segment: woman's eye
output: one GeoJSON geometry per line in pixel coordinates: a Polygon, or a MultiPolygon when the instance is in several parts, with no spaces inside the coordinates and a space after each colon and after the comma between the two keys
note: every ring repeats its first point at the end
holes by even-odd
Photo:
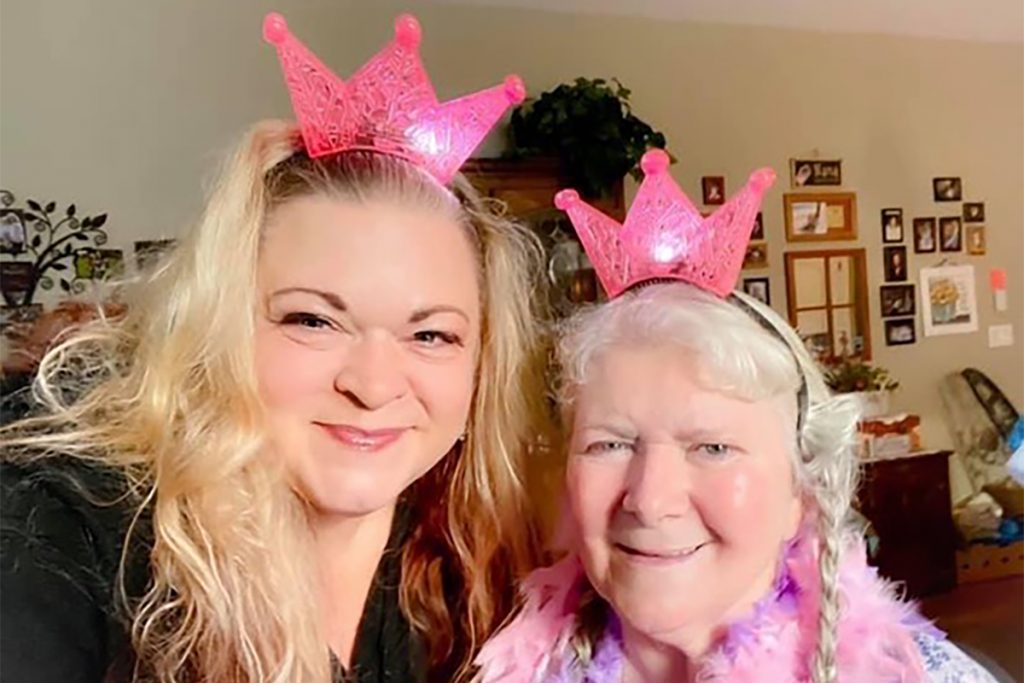
{"type": "Polygon", "coordinates": [[[456,335],[451,333],[435,330],[427,330],[418,332],[413,335],[415,341],[428,346],[438,346],[460,344],[462,340],[456,335]]]}
{"type": "Polygon", "coordinates": [[[332,327],[332,323],[327,319],[315,314],[300,312],[287,314],[281,318],[280,324],[284,325],[301,327],[309,329],[327,329],[332,327]]]}
{"type": "Polygon", "coordinates": [[[730,455],[733,451],[731,447],[725,444],[717,443],[706,443],[697,445],[696,449],[700,454],[713,459],[721,459],[730,455]]]}
{"type": "Polygon", "coordinates": [[[588,455],[600,455],[621,452],[628,452],[632,450],[634,444],[624,441],[616,441],[609,440],[605,441],[598,441],[588,444],[583,452],[588,455]]]}

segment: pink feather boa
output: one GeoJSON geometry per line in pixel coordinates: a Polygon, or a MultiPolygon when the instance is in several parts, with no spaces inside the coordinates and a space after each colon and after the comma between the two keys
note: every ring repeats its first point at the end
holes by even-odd
{"type": "MultiPolygon", "coordinates": [[[[746,618],[730,625],[721,641],[704,657],[698,681],[740,683],[810,681],[810,666],[816,646],[820,585],[814,537],[806,532],[787,546],[774,590],[757,604],[746,618]]],[[[610,632],[598,646],[598,657],[605,660],[599,673],[594,665],[584,672],[574,665],[569,640],[575,627],[575,612],[586,580],[578,558],[571,555],[555,565],[533,572],[524,585],[525,606],[519,615],[484,646],[476,661],[480,668],[479,683],[522,683],[602,681],[620,681],[622,657],[617,635],[610,632]]],[[[918,683],[927,680],[914,637],[918,632],[934,635],[938,632],[918,614],[914,606],[899,600],[892,587],[866,564],[862,542],[849,538],[840,570],[841,611],[837,655],[840,683],[918,683]]]]}

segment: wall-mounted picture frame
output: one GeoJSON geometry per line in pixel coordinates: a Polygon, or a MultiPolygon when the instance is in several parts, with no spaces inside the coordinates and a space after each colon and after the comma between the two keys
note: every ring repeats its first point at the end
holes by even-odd
{"type": "Polygon", "coordinates": [[[148,271],[153,269],[175,248],[177,241],[173,239],[163,239],[161,240],[147,240],[134,242],[134,250],[137,270],[142,271],[148,271]]]}
{"type": "Polygon", "coordinates": [[[836,187],[842,185],[842,161],[837,159],[828,160],[810,159],[795,159],[790,159],[790,169],[791,187],[795,188],[808,187],[836,187]]]}
{"type": "Polygon", "coordinates": [[[767,243],[761,242],[756,243],[747,244],[745,256],[742,268],[745,270],[756,270],[768,268],[768,260],[767,243]]]}
{"type": "Polygon", "coordinates": [[[903,319],[890,319],[884,321],[885,338],[887,346],[891,346],[911,344],[916,343],[916,327],[914,318],[907,318],[903,319]]]}
{"type": "Polygon", "coordinates": [[[939,250],[942,252],[958,252],[962,251],[962,225],[960,216],[953,217],[939,217],[939,250]]]}
{"type": "Polygon", "coordinates": [[[835,192],[819,193],[787,193],[783,196],[786,237],[787,242],[810,242],[857,240],[857,209],[855,192],[835,192]]]}
{"type": "Polygon", "coordinates": [[[85,280],[104,280],[121,277],[124,273],[124,261],[123,252],[118,249],[83,249],[75,252],[74,267],[75,277],[85,280]]]}
{"type": "Polygon", "coordinates": [[[901,208],[886,208],[881,210],[882,239],[883,243],[889,244],[902,243],[904,240],[904,235],[903,212],[901,208]]]}
{"type": "Polygon", "coordinates": [[[935,202],[956,202],[962,200],[962,182],[960,177],[938,177],[933,179],[933,197],[935,202]]]}
{"type": "Polygon", "coordinates": [[[763,219],[763,213],[759,211],[756,216],[754,226],[751,234],[750,241],[760,241],[765,239],[763,219]]]}
{"type": "Polygon", "coordinates": [[[915,253],[933,253],[937,251],[937,234],[936,219],[932,217],[913,218],[913,240],[915,253]]]}
{"type": "Polygon", "coordinates": [[[908,272],[907,251],[905,246],[890,246],[883,249],[884,278],[886,282],[902,282],[908,280],[908,272]]]}
{"type": "Polygon", "coordinates": [[[971,255],[985,255],[987,250],[986,241],[986,230],[984,225],[976,224],[969,224],[965,226],[965,242],[967,253],[971,255]]]}
{"type": "Polygon", "coordinates": [[[975,332],[978,328],[978,315],[975,284],[975,268],[969,264],[961,266],[942,266],[920,269],[920,281],[923,327],[926,336],[934,336],[975,332]]]}
{"type": "Polygon", "coordinates": [[[916,314],[915,284],[905,284],[885,285],[879,286],[881,317],[885,318],[892,317],[912,316],[916,314]]]}
{"type": "Polygon", "coordinates": [[[965,202],[963,205],[963,219],[965,223],[981,223],[985,222],[985,204],[982,202],[965,202]]]}
{"type": "Polygon", "coordinates": [[[26,245],[28,240],[26,227],[22,211],[18,209],[4,208],[0,210],[0,253],[15,255],[20,254],[26,250],[26,245]]]}
{"type": "Polygon", "coordinates": [[[766,305],[770,305],[770,281],[768,277],[752,277],[743,279],[742,286],[744,293],[760,301],[766,305]]]}
{"type": "Polygon", "coordinates": [[[722,205],[725,201],[725,178],[722,176],[706,176],[701,179],[702,193],[702,197],[704,205],[722,205]]]}
{"type": "Polygon", "coordinates": [[[6,304],[13,307],[22,305],[29,291],[32,287],[36,274],[34,264],[28,261],[1,261],[0,266],[0,292],[6,304]]]}

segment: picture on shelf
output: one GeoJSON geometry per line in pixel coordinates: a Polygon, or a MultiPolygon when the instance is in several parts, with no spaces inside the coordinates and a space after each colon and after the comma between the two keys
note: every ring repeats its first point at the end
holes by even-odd
{"type": "Polygon", "coordinates": [[[883,243],[902,243],[904,239],[903,212],[901,208],[889,208],[881,210],[881,221],[883,229],[883,243]]]}
{"type": "Polygon", "coordinates": [[[766,305],[770,305],[770,282],[768,277],[757,277],[755,278],[744,278],[742,285],[744,293],[760,301],[766,305]]]}
{"type": "Polygon", "coordinates": [[[915,218],[913,221],[913,227],[914,249],[915,253],[931,253],[936,252],[937,248],[936,229],[936,222],[935,218],[915,218]]]}
{"type": "Polygon", "coordinates": [[[985,226],[978,224],[970,224],[965,227],[967,253],[971,255],[986,255],[986,243],[985,226]]]}
{"type": "Polygon", "coordinates": [[[957,177],[940,177],[933,179],[933,193],[934,201],[939,202],[953,202],[962,200],[962,187],[961,178],[957,177]]]}
{"type": "Polygon", "coordinates": [[[0,209],[0,253],[16,255],[25,251],[27,240],[26,229],[21,211],[16,209],[0,209]]]}
{"type": "Polygon", "coordinates": [[[816,186],[840,186],[842,182],[841,160],[816,160],[790,159],[791,183],[793,188],[816,186]]]}
{"type": "Polygon", "coordinates": [[[881,317],[908,316],[916,314],[915,286],[911,284],[900,284],[898,285],[881,285],[880,290],[881,317]]]}
{"type": "Polygon", "coordinates": [[[886,282],[899,282],[907,280],[908,274],[907,254],[906,247],[901,246],[883,247],[884,271],[884,278],[886,282]]]}
{"type": "Polygon", "coordinates": [[[945,252],[958,252],[962,251],[962,226],[960,217],[940,217],[939,222],[940,246],[940,251],[945,252]]]}
{"type": "Polygon", "coordinates": [[[725,203],[725,179],[721,176],[706,176],[701,179],[702,186],[703,202],[706,205],[720,205],[725,203]]]}
{"type": "Polygon", "coordinates": [[[895,319],[885,320],[885,332],[886,344],[890,346],[912,344],[916,342],[916,330],[914,317],[905,319],[895,319]]]}
{"type": "Polygon", "coordinates": [[[985,205],[981,202],[965,202],[963,205],[963,220],[967,223],[983,223],[985,220],[985,205]]]}

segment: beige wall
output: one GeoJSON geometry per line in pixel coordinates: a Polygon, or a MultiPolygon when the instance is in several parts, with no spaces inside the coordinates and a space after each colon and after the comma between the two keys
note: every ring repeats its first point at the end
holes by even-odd
{"type": "MultiPolygon", "coordinates": [[[[787,158],[814,152],[843,158],[846,187],[858,193],[861,238],[857,244],[868,249],[873,344],[878,362],[892,369],[903,384],[896,407],[921,413],[929,446],[949,444],[936,388],[944,374],[970,364],[992,375],[1019,407],[1024,405],[1024,287],[1021,264],[1024,253],[1024,70],[1021,44],[992,44],[734,27],[416,4],[425,32],[424,57],[442,98],[489,85],[511,70],[521,73],[533,94],[578,75],[618,77],[634,91],[635,111],[667,134],[671,150],[680,160],[673,173],[694,194],[701,175],[724,174],[733,189],[758,165],[778,168],[782,182],[768,195],[765,206],[774,305],[784,311],[782,200],[787,158]],[[956,258],[977,267],[982,331],[971,335],[921,339],[913,346],[886,348],[878,315],[878,286],[882,277],[879,208],[902,205],[908,226],[912,217],[952,213],[931,200],[930,178],[942,175],[961,175],[967,199],[987,203],[989,256],[956,258]],[[1009,313],[995,314],[987,288],[987,270],[995,265],[1009,269],[1009,313]],[[995,322],[1012,322],[1017,339],[1011,348],[987,350],[986,327],[995,322]]],[[[134,239],[173,235],[200,209],[202,185],[223,150],[249,121],[290,112],[273,53],[259,38],[261,14],[272,7],[284,11],[294,30],[342,74],[348,73],[390,34],[391,17],[400,6],[389,2],[145,0],[97,0],[87,3],[51,0],[4,0],[0,22],[0,185],[21,194],[77,202],[83,211],[110,211],[112,243],[129,248],[134,239]]],[[[940,258],[911,255],[912,273],[940,258]]]]}

